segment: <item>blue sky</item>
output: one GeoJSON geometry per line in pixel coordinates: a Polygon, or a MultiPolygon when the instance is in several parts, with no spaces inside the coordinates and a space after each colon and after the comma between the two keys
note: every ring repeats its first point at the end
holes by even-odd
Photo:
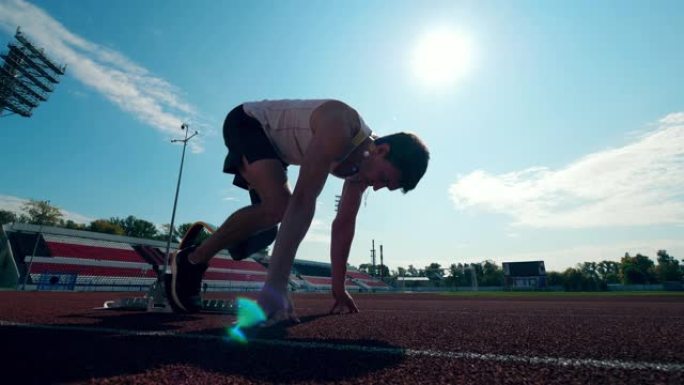
{"type": "MultiPolygon", "coordinates": [[[[176,223],[204,220],[217,224],[250,200],[221,171],[225,150],[219,129],[228,110],[244,101],[286,98],[337,98],[355,107],[373,130],[382,135],[405,129],[416,133],[428,143],[432,157],[428,172],[416,190],[405,195],[383,191],[370,193],[360,213],[349,263],[368,263],[372,239],[384,246],[385,262],[391,267],[466,262],[544,259],[548,269],[561,270],[582,261],[617,260],[626,252],[647,254],[654,258],[660,248],[684,259],[684,51],[682,47],[684,4],[678,1],[563,1],[424,1],[160,1],[72,2],[0,0],[0,34],[3,44],[10,41],[17,26],[60,63],[67,63],[67,73],[47,103],[38,107],[30,119],[13,116],[0,117],[2,180],[0,184],[0,208],[17,210],[25,199],[49,200],[71,218],[83,221],[132,215],[160,224],[169,223],[182,147],[168,140],[181,137],[180,123],[184,121],[201,133],[188,149],[176,223]]],[[[334,200],[343,183],[331,177],[319,199],[314,222],[297,258],[329,261],[330,225],[334,216],[334,200]]],[[[297,168],[290,168],[290,181],[296,181],[297,168]]]]}

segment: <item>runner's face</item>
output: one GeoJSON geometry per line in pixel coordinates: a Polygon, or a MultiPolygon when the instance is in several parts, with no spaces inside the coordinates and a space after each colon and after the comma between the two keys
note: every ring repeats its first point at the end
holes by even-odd
{"type": "Polygon", "coordinates": [[[359,173],[361,179],[367,186],[371,187],[375,190],[386,188],[391,191],[399,188],[401,175],[400,171],[393,166],[385,157],[389,150],[389,145],[385,144],[381,144],[376,147],[368,159],[361,165],[361,169],[359,173]]]}

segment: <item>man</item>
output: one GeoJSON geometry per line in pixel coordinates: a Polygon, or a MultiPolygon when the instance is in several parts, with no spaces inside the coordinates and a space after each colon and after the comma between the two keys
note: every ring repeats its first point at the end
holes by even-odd
{"type": "Polygon", "coordinates": [[[337,214],[333,222],[331,248],[333,312],[359,312],[356,304],[345,288],[346,264],[355,229],[355,222],[364,191],[368,188],[409,191],[415,187],[426,171],[429,155],[427,147],[414,134],[402,133],[376,138],[356,111],[342,102],[334,100],[280,100],[245,103],[229,112],[224,124],[224,140],[229,152],[224,165],[224,172],[235,174],[233,184],[249,190],[252,204],[233,213],[214,234],[200,245],[179,251],[172,260],[172,283],[170,289],[170,302],[176,311],[193,312],[200,309],[199,295],[202,276],[211,258],[222,249],[228,248],[233,259],[243,259],[256,249],[265,248],[275,239],[265,284],[257,300],[271,321],[297,320],[288,292],[288,280],[296,252],[313,219],[316,201],[330,173],[345,180],[337,214]],[[286,169],[289,164],[300,165],[299,176],[292,193],[288,187],[286,169]],[[279,233],[276,226],[281,223],[279,233]]]}

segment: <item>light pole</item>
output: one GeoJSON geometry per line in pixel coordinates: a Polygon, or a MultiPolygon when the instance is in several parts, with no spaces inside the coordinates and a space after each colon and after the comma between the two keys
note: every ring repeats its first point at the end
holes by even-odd
{"type": "Polygon", "coordinates": [[[185,131],[185,139],[175,139],[171,140],[172,143],[181,142],[183,143],[183,148],[181,161],[174,201],[171,223],[169,229],[169,234],[167,242],[165,257],[164,269],[162,274],[166,274],[168,267],[170,255],[170,246],[173,234],[174,224],[178,198],[182,175],[186,148],[188,141],[198,134],[198,131],[195,131],[192,135],[188,136],[188,125],[184,123],[181,125],[181,129],[185,131]]]}
{"type": "MultiPolygon", "coordinates": [[[[25,291],[25,288],[32,264],[37,248],[42,231],[43,226],[45,219],[41,216],[39,229],[35,240],[33,249],[24,277],[22,285],[22,291],[25,291]]],[[[48,201],[44,201],[46,207],[49,207],[50,200],[46,200],[48,201]]]]}

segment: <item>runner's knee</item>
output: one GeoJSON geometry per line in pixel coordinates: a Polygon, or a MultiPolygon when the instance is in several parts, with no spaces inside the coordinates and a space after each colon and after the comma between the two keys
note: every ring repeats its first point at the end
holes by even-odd
{"type": "Polygon", "coordinates": [[[261,203],[263,214],[269,223],[270,224],[275,224],[280,223],[284,215],[288,205],[290,196],[289,192],[285,192],[277,196],[264,199],[261,203]]]}

